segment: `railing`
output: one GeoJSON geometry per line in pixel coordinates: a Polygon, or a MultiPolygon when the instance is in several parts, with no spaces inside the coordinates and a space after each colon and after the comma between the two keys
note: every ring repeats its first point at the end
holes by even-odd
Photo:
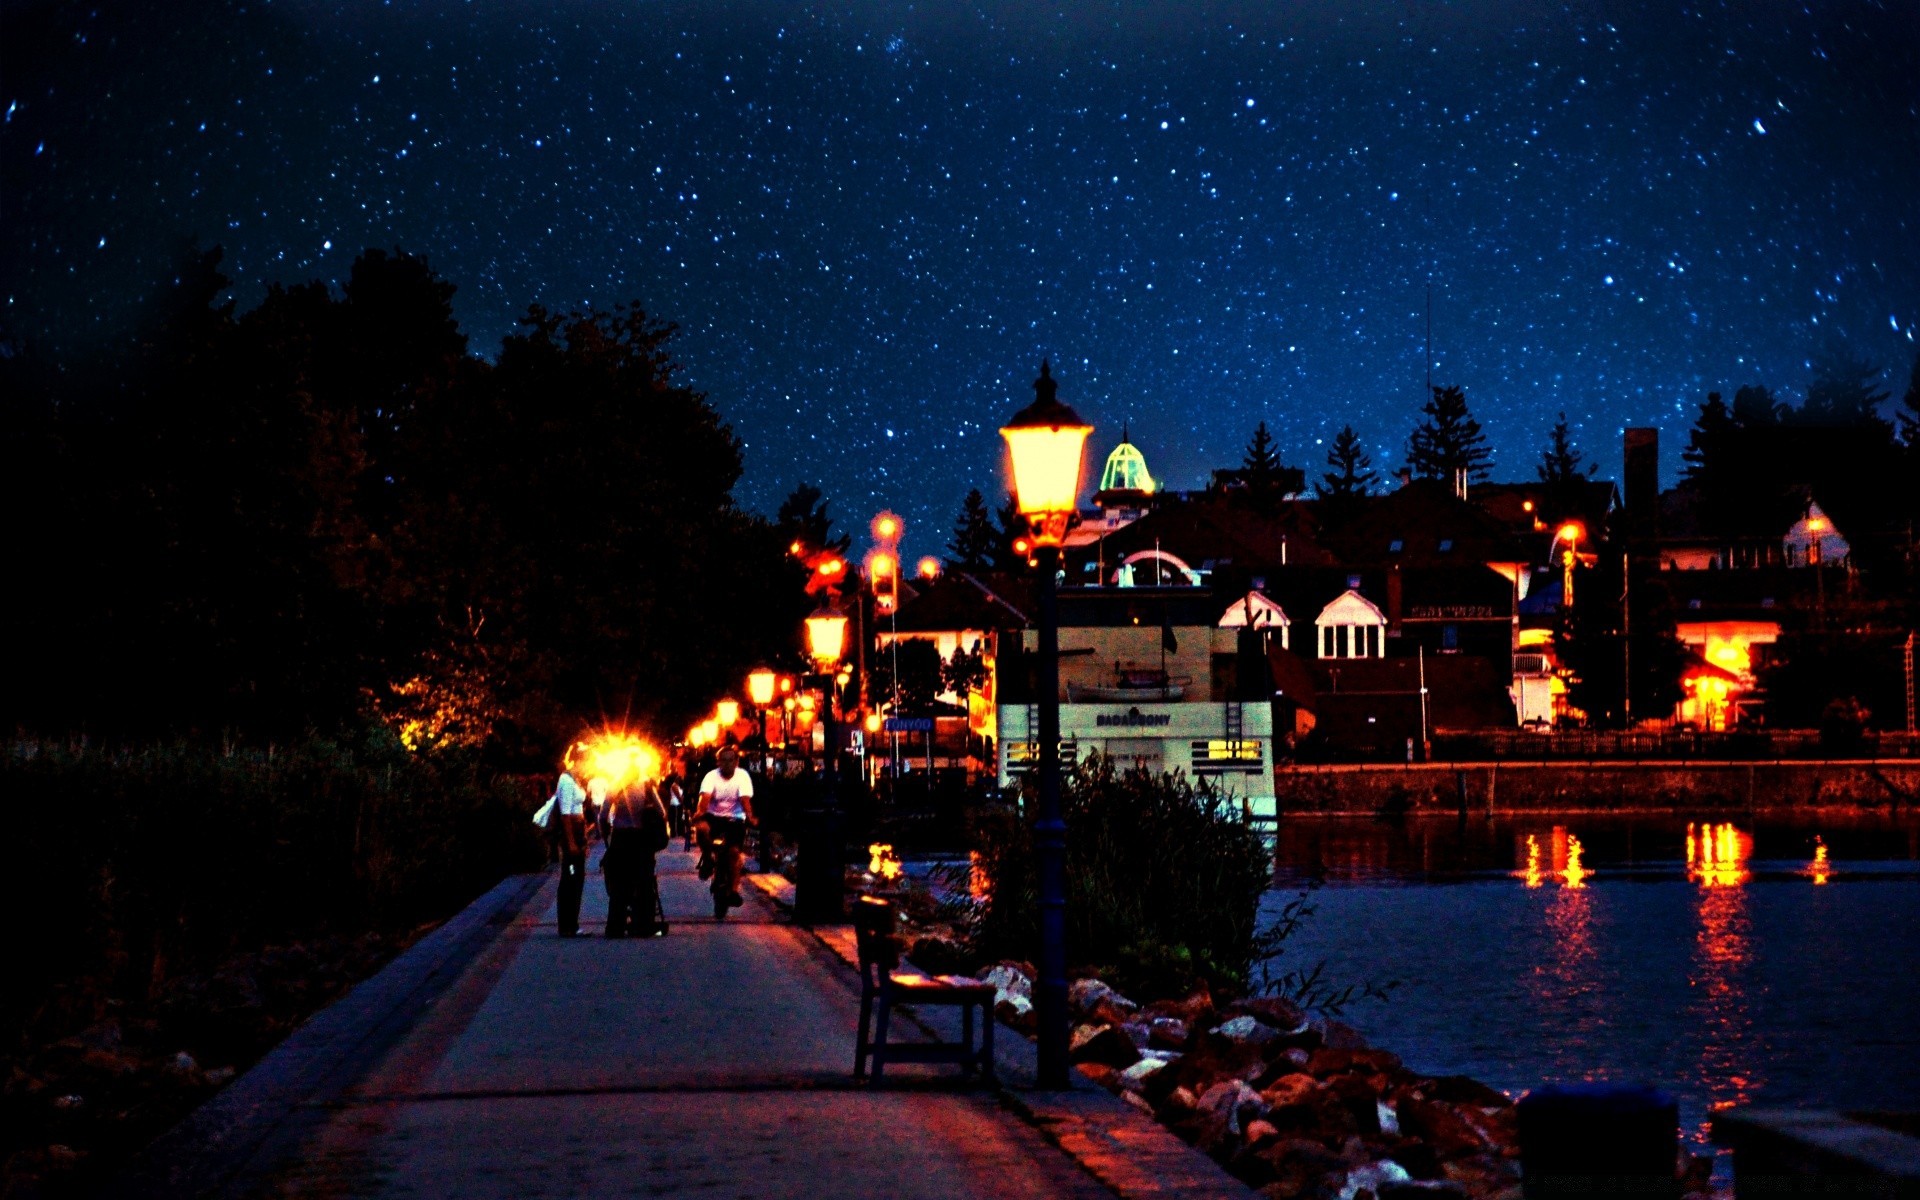
{"type": "Polygon", "coordinates": [[[1561,731],[1546,733],[1499,731],[1438,735],[1433,739],[1432,761],[1617,761],[1658,760],[1752,761],[1846,759],[1920,759],[1920,738],[1900,732],[1867,732],[1851,737],[1825,736],[1818,730],[1760,730],[1717,732],[1672,730],[1623,732],[1561,731]]]}

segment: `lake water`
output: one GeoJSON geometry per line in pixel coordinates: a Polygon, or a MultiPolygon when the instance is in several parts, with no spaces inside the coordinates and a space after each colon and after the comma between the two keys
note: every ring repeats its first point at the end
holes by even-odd
{"type": "Polygon", "coordinates": [[[1656,1083],[1681,1101],[1683,1132],[1703,1144],[1710,1112],[1734,1103],[1920,1110],[1920,816],[1909,814],[1776,819],[1560,816],[1381,821],[1365,818],[1286,818],[1280,828],[1276,887],[1264,905],[1269,914],[1309,884],[1317,911],[1288,945],[1280,965],[1298,968],[1323,960],[1336,981],[1399,980],[1389,1001],[1356,1003],[1343,1017],[1419,1071],[1467,1074],[1515,1094],[1548,1081],[1627,1081],[1656,1083]]]}

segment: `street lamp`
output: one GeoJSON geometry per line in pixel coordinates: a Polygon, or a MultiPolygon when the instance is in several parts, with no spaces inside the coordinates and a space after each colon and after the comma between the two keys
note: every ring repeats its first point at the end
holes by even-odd
{"type": "Polygon", "coordinates": [[[740,707],[737,701],[728,698],[716,702],[715,718],[719,726],[722,730],[728,729],[739,721],[740,707]]]}
{"type": "Polygon", "coordinates": [[[748,697],[759,717],[763,759],[762,766],[764,771],[771,760],[771,749],[768,731],[768,710],[774,699],[778,677],[770,668],[759,668],[749,672],[746,680],[748,697]]]}
{"type": "Polygon", "coordinates": [[[1048,363],[1043,361],[1034,402],[1016,414],[1000,431],[1008,447],[1018,511],[1027,518],[1038,557],[1039,691],[1037,743],[1039,758],[1039,816],[1036,826],[1036,855],[1039,880],[1041,939],[1036,1000],[1039,1087],[1060,1090],[1068,1088],[1068,1024],[1065,938],[1065,828],[1060,799],[1059,726],[1059,661],[1056,577],[1062,543],[1077,504],[1084,446],[1091,429],[1072,409],[1059,401],[1048,363]]]}
{"type": "Polygon", "coordinates": [[[1568,521],[1559,526],[1549,550],[1550,559],[1554,547],[1564,542],[1566,546],[1563,557],[1563,590],[1562,603],[1563,609],[1570,609],[1573,603],[1573,573],[1577,558],[1577,543],[1586,532],[1579,522],[1568,521]]]}
{"type": "Polygon", "coordinates": [[[840,852],[840,832],[837,800],[838,770],[837,687],[839,666],[844,655],[848,617],[829,601],[805,619],[808,652],[817,672],[810,681],[822,689],[821,721],[826,758],[819,803],[808,810],[796,870],[795,918],[804,923],[837,921],[842,916],[843,870],[840,852]]]}

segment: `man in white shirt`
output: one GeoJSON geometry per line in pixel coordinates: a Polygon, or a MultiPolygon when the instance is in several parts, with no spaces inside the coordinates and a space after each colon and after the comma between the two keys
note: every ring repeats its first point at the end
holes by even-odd
{"type": "Polygon", "coordinates": [[[587,794],[575,777],[577,753],[583,748],[575,746],[568,749],[563,771],[556,785],[548,828],[551,847],[561,867],[557,901],[557,916],[560,937],[573,937],[579,934],[579,916],[584,888],[587,847],[586,810],[587,794]]]}
{"type": "Polygon", "coordinates": [[[752,806],[753,784],[749,774],[739,768],[737,751],[729,745],[720,751],[716,768],[708,772],[701,784],[695,819],[705,821],[710,852],[714,859],[714,875],[711,887],[716,919],[724,919],[729,908],[741,905],[744,901],[738,890],[742,850],[747,825],[755,822],[752,806]]]}

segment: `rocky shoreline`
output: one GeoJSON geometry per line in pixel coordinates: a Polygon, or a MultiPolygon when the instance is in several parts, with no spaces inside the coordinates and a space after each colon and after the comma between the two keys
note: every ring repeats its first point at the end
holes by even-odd
{"type": "MultiPolygon", "coordinates": [[[[1410,1069],[1393,1053],[1370,1046],[1354,1028],[1273,997],[1217,1001],[1203,988],[1183,998],[1138,1004],[1091,976],[1072,982],[1068,1003],[1073,1021],[1069,1057],[1084,1075],[1178,1134],[1270,1200],[1520,1200],[1521,1170],[1515,1101],[1505,1093],[1465,1076],[1431,1076],[1410,1069]]],[[[1026,962],[1000,962],[974,975],[996,987],[996,1011],[1002,1022],[1031,1036],[1034,969],[1026,962]]],[[[1712,1160],[1681,1151],[1675,1174],[1686,1200],[1708,1200],[1712,1160]]],[[[934,962],[952,952],[953,943],[935,936],[915,942],[909,953],[934,962]]]]}

